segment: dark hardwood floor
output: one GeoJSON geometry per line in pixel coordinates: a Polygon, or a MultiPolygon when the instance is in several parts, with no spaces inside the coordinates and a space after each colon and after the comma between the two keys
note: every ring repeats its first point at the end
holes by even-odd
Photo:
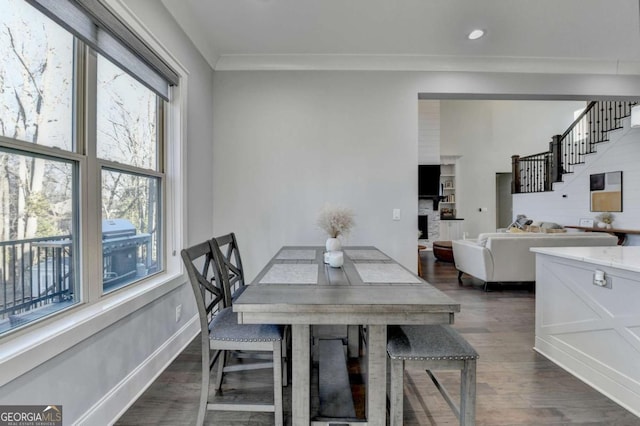
{"type": "MultiPolygon", "coordinates": [[[[483,282],[464,275],[462,287],[457,283],[457,272],[452,264],[435,261],[431,252],[423,251],[421,257],[424,278],[463,304],[454,326],[480,353],[477,375],[477,425],[497,426],[502,425],[640,425],[640,419],[532,350],[534,338],[535,295],[529,285],[496,287],[490,292],[482,292],[483,282]]],[[[199,344],[197,339],[183,352],[119,420],[117,425],[186,425],[195,423],[200,381],[199,344]]],[[[405,384],[405,425],[456,425],[457,420],[423,370],[407,370],[405,384]]],[[[233,398],[238,391],[247,392],[259,399],[269,399],[271,394],[270,371],[264,371],[245,376],[236,374],[224,384],[224,398],[233,398]]],[[[246,413],[212,412],[207,415],[206,425],[268,425],[273,423],[273,415],[265,413],[246,413]]],[[[351,362],[349,367],[357,413],[363,415],[363,387],[358,362],[351,362]]],[[[459,395],[458,372],[441,372],[438,376],[455,399],[459,395]]],[[[290,424],[291,387],[285,389],[285,423],[290,424]]]]}

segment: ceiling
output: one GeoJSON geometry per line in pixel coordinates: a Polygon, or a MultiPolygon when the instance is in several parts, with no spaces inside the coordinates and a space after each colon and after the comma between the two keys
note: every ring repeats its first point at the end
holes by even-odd
{"type": "Polygon", "coordinates": [[[485,70],[555,72],[579,72],[621,74],[640,74],[640,0],[161,0],[214,69],[366,69],[485,70]],[[466,35],[474,28],[486,29],[486,36],[476,41],[467,40],[466,35]]]}

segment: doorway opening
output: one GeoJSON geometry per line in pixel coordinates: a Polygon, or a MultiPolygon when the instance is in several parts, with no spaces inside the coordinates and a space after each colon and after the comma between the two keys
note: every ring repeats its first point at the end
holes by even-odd
{"type": "Polygon", "coordinates": [[[512,173],[496,173],[496,229],[507,228],[513,221],[512,194],[511,190],[512,182],[512,173]]]}

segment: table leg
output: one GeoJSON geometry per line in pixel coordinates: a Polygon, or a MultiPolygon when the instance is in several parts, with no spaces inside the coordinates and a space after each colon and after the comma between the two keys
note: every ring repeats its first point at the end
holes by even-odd
{"type": "Polygon", "coordinates": [[[387,325],[369,325],[367,329],[367,377],[367,425],[372,426],[376,425],[383,426],[386,424],[386,400],[387,356],[386,346],[387,342],[387,325]]]}
{"type": "Polygon", "coordinates": [[[347,325],[348,358],[358,358],[360,353],[360,338],[361,340],[360,331],[360,325],[347,325]]]}
{"type": "Polygon", "coordinates": [[[310,325],[292,325],[292,425],[310,425],[310,380],[311,370],[310,347],[310,325]]]}

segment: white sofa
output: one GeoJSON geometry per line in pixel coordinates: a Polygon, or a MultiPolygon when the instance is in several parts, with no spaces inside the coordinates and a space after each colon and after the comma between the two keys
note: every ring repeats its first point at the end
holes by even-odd
{"type": "Polygon", "coordinates": [[[618,240],[615,236],[604,233],[565,232],[567,233],[494,233],[480,234],[477,240],[456,240],[452,242],[455,265],[459,272],[458,279],[461,285],[461,277],[464,272],[485,282],[485,292],[488,283],[497,282],[526,282],[535,281],[535,255],[530,251],[530,247],[559,247],[582,246],[615,246],[618,240]]]}

